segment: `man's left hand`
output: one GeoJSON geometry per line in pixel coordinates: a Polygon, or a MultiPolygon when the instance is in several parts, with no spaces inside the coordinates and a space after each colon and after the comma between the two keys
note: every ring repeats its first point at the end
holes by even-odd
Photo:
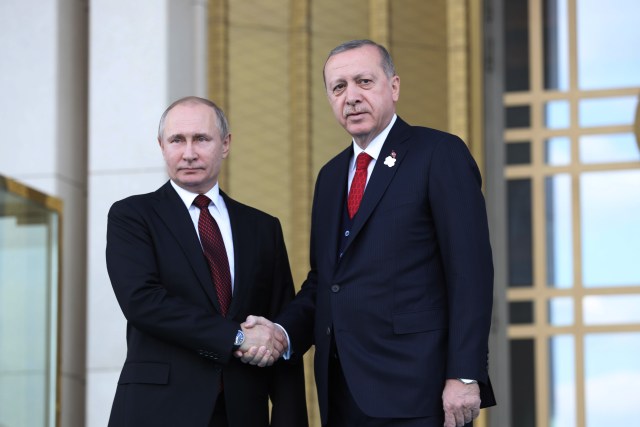
{"type": "Polygon", "coordinates": [[[456,379],[447,379],[442,397],[445,416],[444,427],[461,427],[470,422],[478,416],[480,411],[480,393],[478,383],[469,384],[465,384],[456,379]]]}

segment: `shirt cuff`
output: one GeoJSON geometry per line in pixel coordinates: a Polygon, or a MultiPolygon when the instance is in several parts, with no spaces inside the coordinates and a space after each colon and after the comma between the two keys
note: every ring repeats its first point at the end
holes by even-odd
{"type": "Polygon", "coordinates": [[[284,360],[288,360],[291,358],[292,350],[290,341],[289,336],[286,330],[280,324],[276,323],[274,323],[284,334],[287,340],[287,349],[281,356],[284,360]]]}

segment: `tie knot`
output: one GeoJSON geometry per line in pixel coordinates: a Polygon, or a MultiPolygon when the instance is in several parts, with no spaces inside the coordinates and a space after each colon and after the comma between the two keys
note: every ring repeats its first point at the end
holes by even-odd
{"type": "Polygon", "coordinates": [[[360,170],[365,169],[367,168],[372,158],[372,157],[363,151],[358,156],[356,160],[356,170],[360,170]]]}
{"type": "Polygon", "coordinates": [[[195,199],[193,203],[195,205],[200,209],[207,208],[208,208],[209,205],[211,201],[211,199],[204,195],[200,194],[195,199]]]}

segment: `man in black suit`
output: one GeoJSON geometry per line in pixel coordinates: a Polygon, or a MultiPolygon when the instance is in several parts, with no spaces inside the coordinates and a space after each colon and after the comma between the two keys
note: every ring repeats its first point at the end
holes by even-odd
{"type": "MultiPolygon", "coordinates": [[[[451,134],[423,127],[410,126],[394,113],[401,86],[387,49],[369,40],[355,40],[338,46],[330,54],[324,66],[324,84],[335,117],[353,138],[351,145],[325,165],[318,174],[313,201],[310,258],[311,270],[297,297],[276,320],[288,333],[295,359],[315,343],[315,374],[322,424],[331,427],[442,427],[469,425],[483,407],[496,404],[488,376],[488,337],[491,319],[493,275],[492,259],[480,173],[464,142],[451,134]]],[[[248,325],[270,325],[266,319],[250,316],[248,325]]],[[[252,364],[255,348],[236,356],[252,364]]]]}
{"type": "Polygon", "coordinates": [[[303,366],[301,362],[275,361],[283,349],[284,335],[272,326],[247,329],[240,324],[251,312],[274,318],[295,293],[281,227],[278,219],[231,199],[218,188],[218,177],[222,163],[229,153],[231,138],[224,113],[210,100],[189,96],[171,104],[161,118],[158,137],[170,180],[155,192],[130,197],[115,203],[109,211],[106,254],[108,271],[116,297],[127,320],[127,355],[118,384],[109,423],[113,427],[167,426],[214,427],[298,427],[307,425],[303,366]],[[233,351],[244,351],[253,346],[261,348],[261,358],[255,363],[266,368],[244,364],[231,356],[233,351]],[[269,415],[269,399],[273,409],[269,415]]]}

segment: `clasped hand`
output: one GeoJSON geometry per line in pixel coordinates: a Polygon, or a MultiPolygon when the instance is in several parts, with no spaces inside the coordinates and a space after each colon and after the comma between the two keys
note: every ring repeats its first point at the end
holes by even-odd
{"type": "Polygon", "coordinates": [[[245,340],[238,350],[233,354],[244,363],[261,367],[270,366],[288,349],[286,336],[280,328],[266,318],[258,316],[248,316],[245,322],[240,325],[245,336],[245,340]]]}

